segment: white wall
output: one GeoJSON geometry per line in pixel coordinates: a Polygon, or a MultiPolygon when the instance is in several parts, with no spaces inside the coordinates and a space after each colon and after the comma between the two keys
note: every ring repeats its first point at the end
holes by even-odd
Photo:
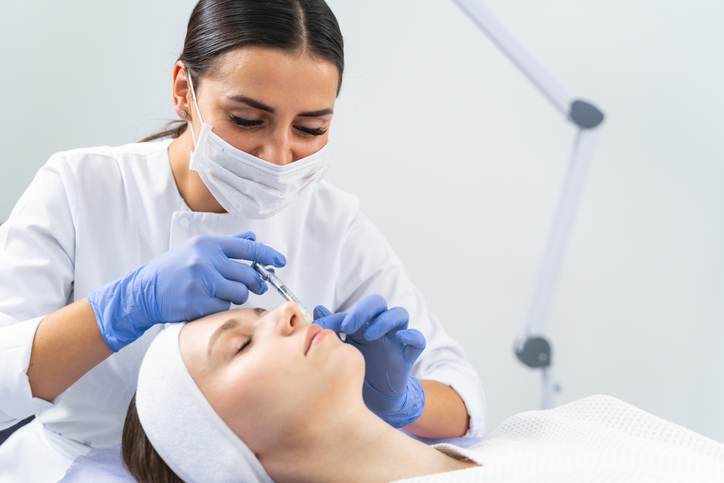
{"type": "MultiPolygon", "coordinates": [[[[489,0],[488,4],[572,91],[597,102],[609,115],[592,166],[574,236],[551,313],[550,328],[556,368],[563,387],[560,403],[594,393],[609,393],[724,442],[724,220],[724,92],[724,68],[721,61],[723,3],[717,0],[675,1],[489,0]]],[[[381,226],[451,333],[463,344],[486,385],[491,426],[511,413],[535,407],[539,396],[538,378],[516,362],[510,349],[524,315],[574,133],[544,99],[449,1],[329,0],[341,20],[348,46],[348,71],[334,130],[339,155],[330,177],[341,186],[360,195],[366,212],[381,226]]],[[[6,0],[0,20],[0,134],[0,219],[5,217],[35,171],[53,151],[87,145],[122,143],[137,139],[171,117],[169,86],[172,62],[180,51],[185,23],[194,0],[104,2],[77,0],[71,2],[6,0]]]]}

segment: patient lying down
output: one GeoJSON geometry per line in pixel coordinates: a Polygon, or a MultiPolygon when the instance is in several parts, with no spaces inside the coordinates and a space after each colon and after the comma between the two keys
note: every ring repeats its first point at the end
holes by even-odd
{"type": "MultiPolygon", "coordinates": [[[[161,401],[165,397],[184,398],[198,405],[207,405],[211,408],[200,416],[206,419],[199,430],[206,431],[213,425],[215,414],[250,451],[246,455],[240,445],[228,453],[239,457],[256,458],[263,468],[251,463],[257,479],[264,470],[274,481],[341,481],[376,482],[467,468],[476,464],[458,460],[409,437],[385,423],[366,408],[363,401],[364,359],[357,349],[339,340],[335,333],[304,321],[296,305],[287,303],[270,312],[248,309],[217,314],[183,326],[176,341],[173,326],[158,336],[142,364],[136,401],[142,431],[132,403],[124,429],[123,446],[124,459],[136,479],[157,482],[164,466],[152,453],[143,431],[158,452],[173,470],[183,473],[183,457],[198,459],[221,457],[220,449],[207,446],[229,446],[222,427],[219,433],[197,434],[182,442],[176,434],[171,441],[158,441],[167,436],[155,434],[149,426],[164,417],[165,425],[159,431],[190,424],[196,430],[195,421],[188,421],[188,414],[179,414],[178,401],[161,401]],[[193,388],[171,379],[185,368],[205,400],[194,400],[193,388]],[[180,354],[184,367],[175,367],[169,358],[174,349],[180,354]],[[144,412],[150,402],[158,405],[144,412]],[[157,379],[149,376],[156,371],[161,376],[157,379]],[[184,444],[201,447],[179,448],[184,444]],[[173,340],[162,340],[173,334],[173,340]]],[[[182,478],[187,481],[199,467],[195,464],[182,478]]],[[[227,462],[213,462],[209,471],[217,471],[227,462]]],[[[218,474],[218,481],[230,481],[232,475],[218,474]]],[[[211,481],[205,469],[197,481],[211,481]]],[[[232,469],[239,469],[241,462],[233,462],[232,469]]],[[[243,482],[244,472],[235,475],[243,482]]]]}
{"type": "Polygon", "coordinates": [[[378,482],[408,479],[426,481],[586,481],[594,477],[619,481],[720,481],[724,471],[724,450],[719,444],[607,396],[589,398],[549,411],[529,412],[514,416],[471,450],[448,445],[428,446],[387,425],[363,405],[364,359],[357,349],[341,341],[334,333],[305,322],[295,304],[285,304],[270,312],[246,309],[217,314],[189,324],[171,326],[156,337],[142,364],[136,397],[129,407],[123,435],[123,458],[130,472],[139,482],[228,482],[239,481],[378,482]]]}

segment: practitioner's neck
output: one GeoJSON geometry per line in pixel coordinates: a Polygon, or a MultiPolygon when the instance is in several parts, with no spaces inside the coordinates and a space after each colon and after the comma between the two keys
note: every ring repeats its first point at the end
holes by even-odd
{"type": "Polygon", "coordinates": [[[264,466],[275,481],[296,482],[306,481],[325,482],[381,482],[463,469],[477,465],[456,460],[410,437],[390,426],[373,414],[363,405],[324,419],[322,426],[310,428],[287,439],[267,455],[259,455],[264,466]]]}

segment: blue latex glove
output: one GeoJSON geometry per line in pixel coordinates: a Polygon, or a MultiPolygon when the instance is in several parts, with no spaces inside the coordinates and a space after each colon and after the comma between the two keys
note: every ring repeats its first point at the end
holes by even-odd
{"type": "Polygon", "coordinates": [[[427,342],[421,332],[414,329],[408,329],[409,315],[405,309],[399,307],[388,309],[384,298],[378,295],[372,295],[363,299],[356,304],[349,313],[332,314],[329,310],[322,306],[315,308],[315,323],[332,330],[346,334],[346,342],[355,346],[362,352],[366,363],[363,397],[368,408],[391,425],[397,428],[407,426],[415,421],[422,415],[425,404],[425,393],[419,380],[411,375],[412,366],[424,349],[427,342]]]}
{"type": "Polygon", "coordinates": [[[248,265],[234,260],[243,260],[281,267],[286,264],[285,257],[271,247],[258,243],[253,232],[235,236],[205,236],[193,238],[181,246],[148,262],[124,277],[103,287],[90,291],[88,299],[93,309],[101,332],[109,348],[116,352],[137,339],[154,324],[188,321],[229,309],[231,301],[239,306],[247,301],[250,291],[256,294],[263,294],[269,287],[257,272],[248,265]]]}

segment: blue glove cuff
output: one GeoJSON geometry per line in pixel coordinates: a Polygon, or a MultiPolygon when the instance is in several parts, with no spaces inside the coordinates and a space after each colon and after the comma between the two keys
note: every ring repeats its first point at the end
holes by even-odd
{"type": "Polygon", "coordinates": [[[426,396],[424,390],[419,380],[414,377],[409,377],[406,386],[404,398],[400,409],[390,414],[377,414],[389,424],[396,428],[401,428],[413,423],[421,417],[425,408],[426,396]]]}
{"type": "Polygon", "coordinates": [[[128,277],[123,278],[99,288],[89,290],[88,301],[92,308],[101,333],[109,349],[114,352],[118,352],[127,345],[133,342],[144,333],[149,323],[137,320],[134,316],[138,310],[132,299],[132,290],[128,287],[132,280],[133,274],[128,277]]]}
{"type": "Polygon", "coordinates": [[[118,352],[125,344],[117,340],[110,327],[110,320],[113,316],[113,309],[114,301],[111,295],[116,290],[115,283],[113,283],[97,289],[90,290],[87,299],[93,311],[100,331],[108,348],[113,352],[118,352]]]}

